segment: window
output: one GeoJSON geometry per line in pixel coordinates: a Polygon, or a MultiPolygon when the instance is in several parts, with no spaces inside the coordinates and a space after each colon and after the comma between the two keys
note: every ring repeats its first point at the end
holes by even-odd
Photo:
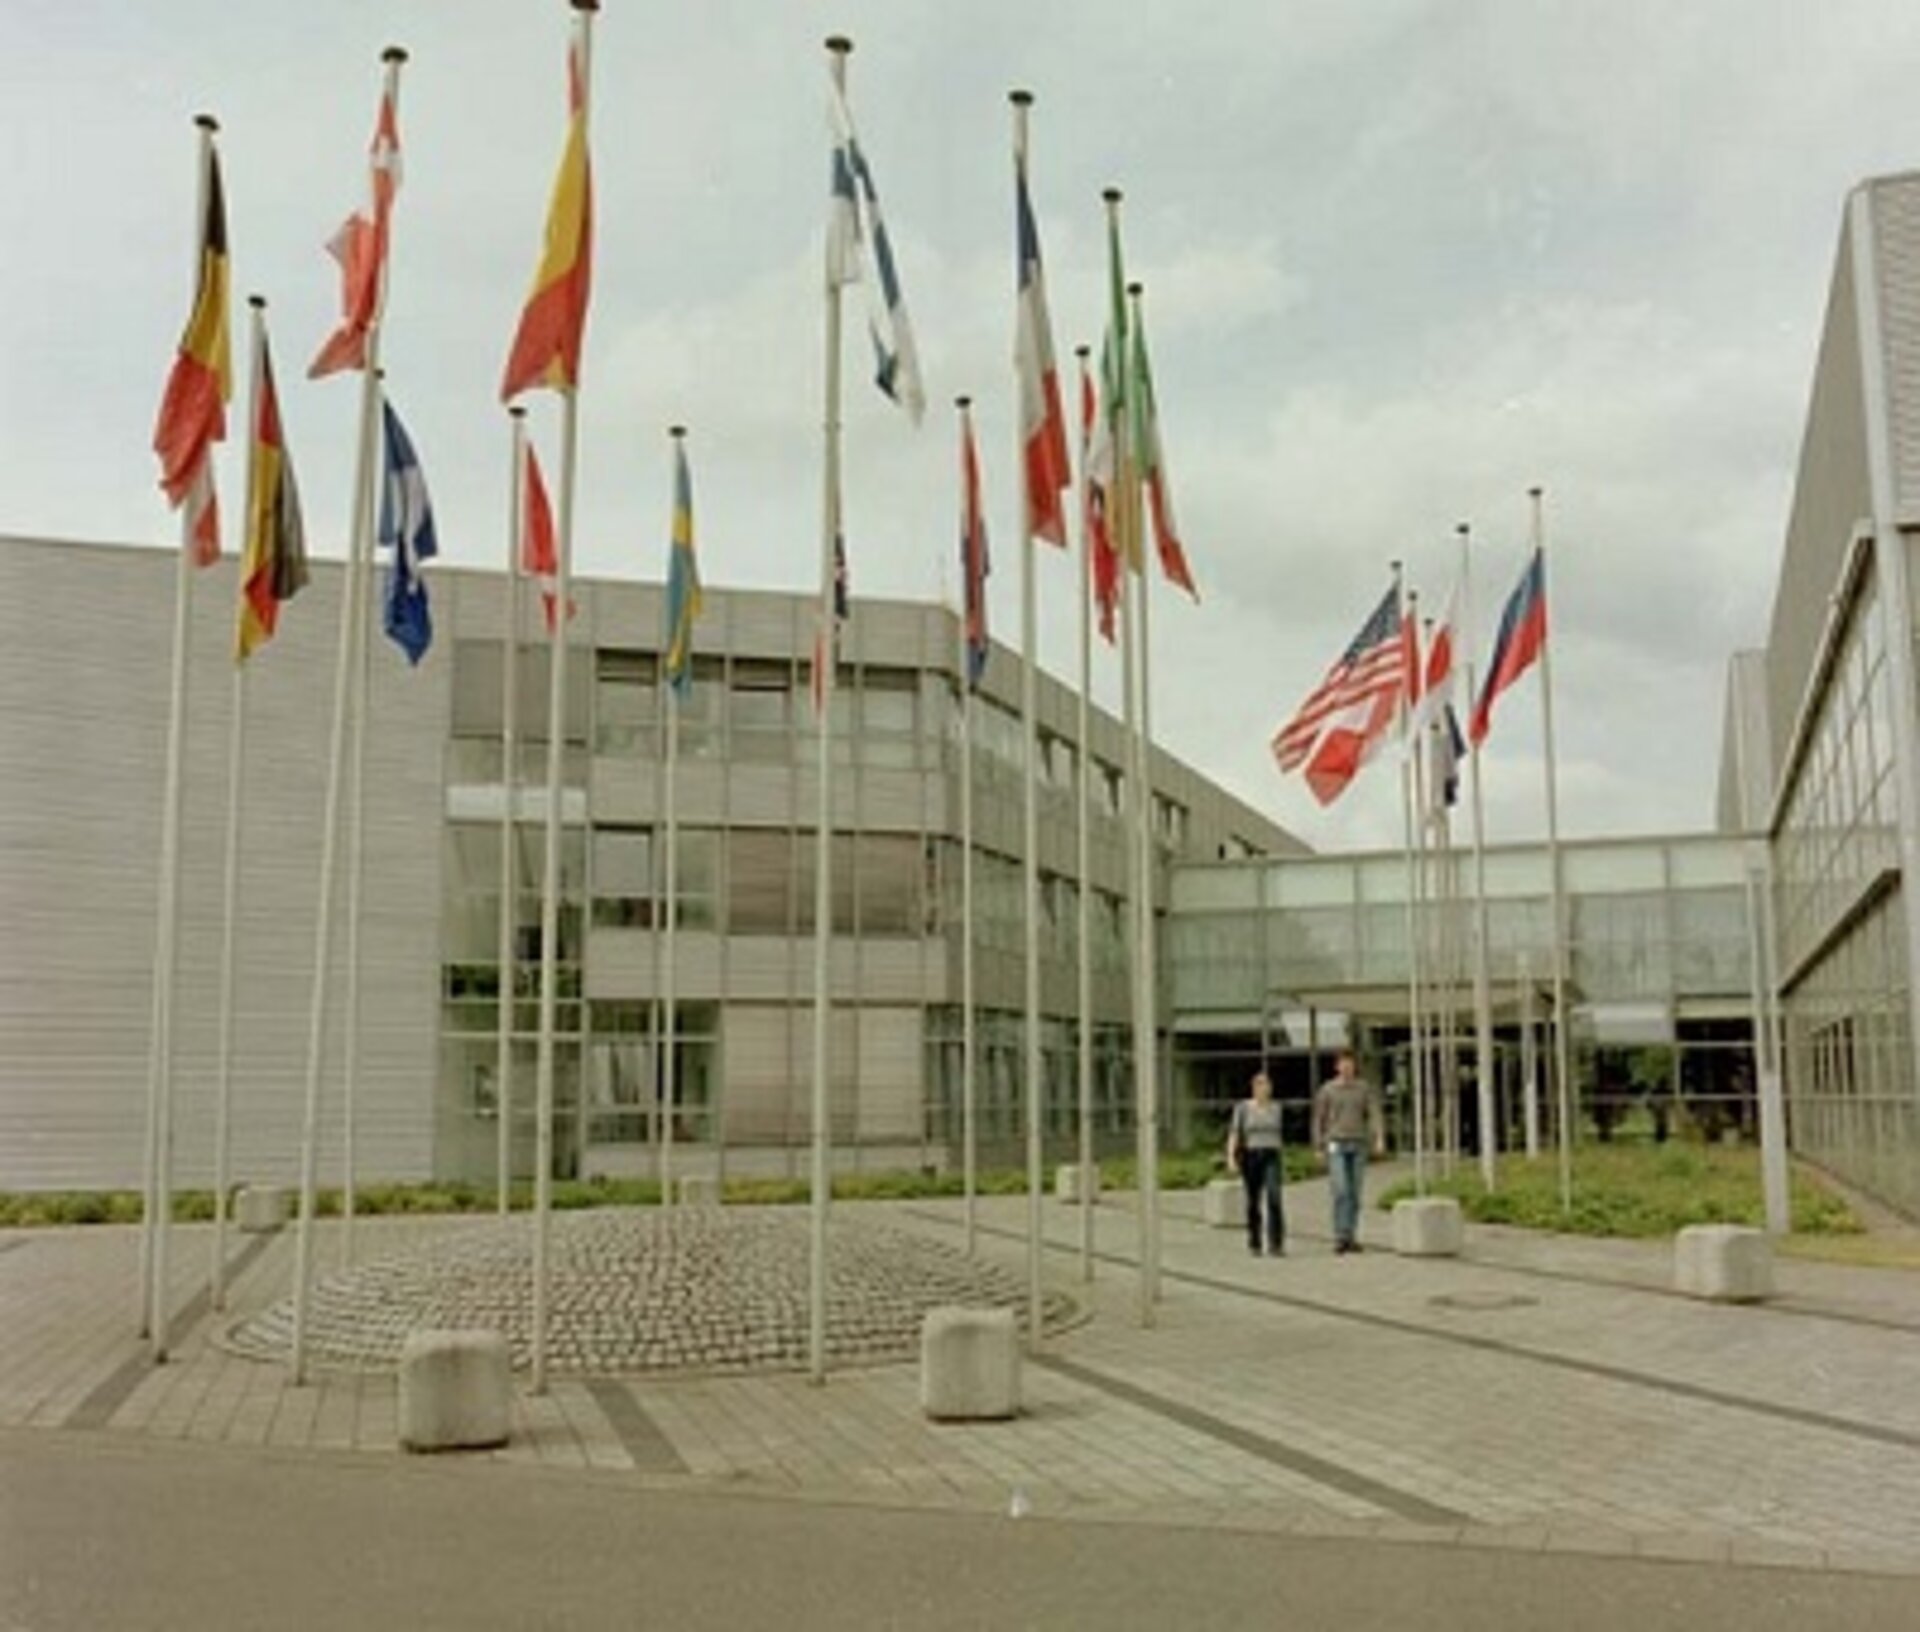
{"type": "Polygon", "coordinates": [[[650,653],[603,651],[598,656],[595,732],[595,751],[605,754],[650,754],[654,744],[653,732],[657,719],[656,660],[650,653]]]}
{"type": "Polygon", "coordinates": [[[761,762],[785,762],[792,754],[793,692],[791,667],[787,663],[734,661],[727,697],[728,724],[731,735],[731,752],[736,759],[761,762]]]}
{"type": "Polygon", "coordinates": [[[795,871],[793,835],[785,831],[736,830],[727,835],[728,867],[728,925],[730,933],[744,935],[786,935],[792,933],[795,915],[794,900],[795,871]]]}
{"type": "Polygon", "coordinates": [[[648,829],[601,828],[593,832],[593,924],[600,927],[644,928],[653,926],[655,902],[653,833],[648,829]]]}

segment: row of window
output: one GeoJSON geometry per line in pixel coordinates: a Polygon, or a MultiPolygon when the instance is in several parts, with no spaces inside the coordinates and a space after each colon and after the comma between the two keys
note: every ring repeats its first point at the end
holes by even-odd
{"type": "MultiPolygon", "coordinates": [[[[683,757],[757,763],[810,763],[817,750],[805,664],[762,659],[697,657],[692,685],[677,705],[678,751],[683,757]]],[[[959,699],[951,679],[939,672],[896,667],[851,667],[831,700],[837,761],[886,768],[936,770],[960,731],[959,699]]],[[[567,669],[565,740],[603,754],[657,756],[665,749],[655,654],[604,649],[567,669]]],[[[475,748],[503,737],[505,654],[498,641],[456,642],[452,716],[455,782],[498,781],[500,758],[475,748]]],[[[524,785],[544,779],[548,716],[549,654],[543,645],[521,648],[515,674],[515,729],[525,747],[517,772],[524,785]]],[[[975,762],[988,780],[1025,775],[1025,726],[1018,713],[977,695],[970,700],[975,762]]],[[[1036,763],[1042,789],[1067,798],[1077,794],[1078,750],[1072,741],[1043,728],[1036,733],[1036,763]]],[[[1123,769],[1096,758],[1090,791],[1095,810],[1112,819],[1126,814],[1126,777],[1123,769]]],[[[1155,837],[1176,850],[1188,840],[1189,812],[1181,802],[1156,792],[1151,805],[1155,837]]]]}

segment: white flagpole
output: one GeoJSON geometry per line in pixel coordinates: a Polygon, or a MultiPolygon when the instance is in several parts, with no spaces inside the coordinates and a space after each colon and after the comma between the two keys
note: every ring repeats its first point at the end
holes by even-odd
{"type": "Polygon", "coordinates": [[[1523,1132],[1526,1156],[1536,1160],[1540,1153],[1540,1132],[1535,994],[1531,958],[1524,950],[1520,958],[1519,969],[1522,985],[1521,1039],[1522,1043],[1521,1071],[1523,1082],[1523,1132]]]}
{"type": "Polygon", "coordinates": [[[358,1095],[359,1019],[361,984],[361,912],[364,872],[364,823],[367,720],[371,644],[369,632],[373,604],[371,548],[351,569],[357,578],[350,736],[351,790],[348,807],[348,881],[344,1023],[343,1100],[340,1260],[342,1269],[352,1265],[356,1182],[356,1104],[358,1095]]]}
{"type": "MultiPolygon", "coordinates": [[[[1574,1112],[1572,1081],[1569,1016],[1566,1004],[1566,912],[1557,816],[1557,781],[1551,683],[1551,638],[1543,641],[1540,652],[1542,712],[1554,938],[1554,1025],[1558,1087],[1560,1182],[1562,1210],[1570,1210],[1572,1198],[1572,1120],[1574,1112]]],[[[1545,590],[1544,555],[1543,490],[1537,486],[1529,488],[1533,542],[1542,562],[1542,594],[1545,590]]]]}
{"type": "MultiPolygon", "coordinates": [[[[246,558],[244,542],[238,556],[236,591],[236,648],[231,687],[221,949],[217,1077],[215,1121],[214,1214],[208,1302],[213,1310],[224,1310],[231,1119],[236,925],[240,862],[247,661],[238,649],[238,619],[245,612],[246,558]]],[[[252,441],[258,430],[264,344],[264,297],[249,296],[251,353],[248,446],[242,540],[250,533],[257,500],[252,441]]]]}
{"type": "MultiPolygon", "coordinates": [[[[1416,1194],[1426,1193],[1425,1112],[1425,1076],[1421,1044],[1422,1012],[1420,966],[1418,953],[1420,861],[1416,857],[1416,829],[1425,819],[1416,812],[1421,790],[1417,771],[1418,735],[1413,723],[1413,697],[1403,695],[1401,711],[1403,820],[1403,846],[1406,876],[1409,1003],[1408,1053],[1413,1103],[1415,1174],[1416,1194]]],[[[1403,590],[1402,617],[1418,629],[1417,594],[1403,590]]],[[[1403,581],[1403,564],[1397,560],[1391,563],[1396,587],[1403,581]]]]}
{"type": "MultiPolygon", "coordinates": [[[[171,1207],[173,1022],[178,938],[178,864],[184,792],[183,765],[188,693],[188,651],[194,571],[192,530],[196,510],[190,502],[182,506],[182,534],[176,572],[176,595],[170,679],[168,750],[165,776],[149,1061],[146,1170],[141,1263],[141,1335],[150,1337],[155,1364],[167,1357],[167,1244],[171,1207]]],[[[194,118],[199,132],[199,181],[195,219],[195,267],[199,276],[208,204],[208,185],[217,120],[203,113],[194,118]]]]}
{"type": "MultiPolygon", "coordinates": [[[[968,631],[968,602],[972,592],[967,567],[963,565],[960,609],[956,624],[961,726],[960,789],[962,916],[962,1072],[963,1208],[965,1252],[971,1257],[977,1251],[977,1153],[976,1080],[977,1050],[975,972],[973,822],[973,698],[968,631]]],[[[956,398],[964,433],[969,397],[956,398]]]]}
{"type": "MultiPolygon", "coordinates": [[[[1120,557],[1120,642],[1122,655],[1124,798],[1132,822],[1141,823],[1140,770],[1137,753],[1137,625],[1133,537],[1128,493],[1131,483],[1126,417],[1109,400],[1100,406],[1111,420],[1113,486],[1109,523],[1114,546],[1120,557]]],[[[1135,1148],[1138,1243],[1137,1316],[1142,1327],[1153,1327],[1155,1316],[1148,1265],[1148,1082],[1151,1072],[1151,1045],[1142,1032],[1137,970],[1142,954],[1139,902],[1144,886],[1141,848],[1130,837],[1124,845],[1131,962],[1129,980],[1136,1132],[1135,1148]]],[[[1128,365],[1125,332],[1109,336],[1120,378],[1128,365]]],[[[1122,195],[1118,188],[1107,188],[1103,194],[1114,234],[1122,195]]]]}
{"type": "MultiPolygon", "coordinates": [[[[1484,807],[1480,744],[1469,744],[1474,864],[1475,923],[1473,973],[1477,1039],[1476,1048],[1477,1106],[1482,1180],[1487,1190],[1494,1190],[1497,1180],[1493,1085],[1493,1043],[1490,982],[1490,944],[1484,849],[1484,807]]],[[[1460,543],[1460,647],[1464,657],[1463,676],[1469,707],[1476,698],[1470,552],[1470,524],[1463,522],[1455,527],[1460,543]]]]}
{"type": "Polygon", "coordinates": [[[498,998],[496,1084],[496,1199],[501,1218],[511,1211],[512,1097],[512,1040],[517,1014],[517,976],[514,944],[518,783],[518,651],[520,631],[520,580],[524,540],[526,450],[525,407],[511,406],[512,455],[503,644],[503,730],[501,846],[499,873],[500,905],[498,951],[498,998]]]}
{"type": "MultiPolygon", "coordinates": [[[[1081,542],[1081,570],[1079,636],[1079,696],[1077,702],[1077,852],[1079,879],[1077,903],[1078,1115],[1081,1216],[1081,1280],[1089,1283],[1094,1279],[1095,1179],[1093,1128],[1093,1035],[1091,963],[1092,881],[1090,838],[1090,796],[1091,780],[1090,703],[1093,581],[1092,544],[1086,525],[1086,463],[1083,449],[1078,487],[1081,542]]],[[[1084,380],[1090,348],[1083,344],[1075,348],[1084,380]]]]}
{"type": "MultiPolygon", "coordinates": [[[[1137,761],[1139,770],[1136,838],[1141,857],[1141,887],[1138,904],[1140,957],[1135,968],[1137,1025],[1144,1040],[1142,1051],[1144,1158],[1142,1180],[1144,1294],[1151,1303],[1159,1299],[1159,1091],[1157,1017],[1156,946],[1154,918],[1154,854],[1150,688],[1150,588],[1152,566],[1147,557],[1136,447],[1129,446],[1125,504],[1131,523],[1130,537],[1140,562],[1137,761]]],[[[1130,303],[1130,336],[1138,332],[1142,285],[1135,281],[1126,287],[1130,303]]],[[[1125,366],[1132,367],[1132,345],[1130,339],[1125,366]]],[[[1129,393],[1129,412],[1136,411],[1129,393]]]]}
{"type": "MultiPolygon", "coordinates": [[[[816,653],[818,709],[818,811],[816,835],[814,1019],[812,1059],[809,1327],[809,1376],[814,1383],[824,1383],[826,1364],[827,1211],[829,1198],[829,1075],[831,1008],[829,972],[832,933],[831,908],[832,768],[831,723],[837,664],[835,617],[835,542],[840,528],[841,296],[838,277],[829,275],[825,280],[825,345],[823,526],[821,543],[820,624],[816,653]]],[[[825,41],[835,87],[844,98],[849,38],[835,35],[825,41]]]]}
{"type": "MultiPolygon", "coordinates": [[[[530,1387],[535,1394],[545,1394],[547,1384],[547,1334],[550,1294],[550,1228],[555,1090],[556,1018],[562,837],[562,779],[566,717],[567,624],[570,605],[571,538],[577,465],[578,379],[562,391],[561,475],[558,506],[553,631],[550,642],[545,847],[543,871],[540,998],[537,1070],[535,1208],[533,1239],[533,1319],[530,1387]]],[[[579,91],[583,142],[586,136],[591,107],[591,34],[596,0],[573,0],[578,31],[579,91]]]]}
{"type": "MultiPolygon", "coordinates": [[[[663,673],[661,695],[667,715],[667,735],[663,793],[665,816],[664,896],[666,914],[661,981],[662,1036],[661,1093],[662,1115],[659,1151],[660,1205],[672,1206],[672,1165],[676,1095],[676,944],[678,913],[677,820],[676,776],[679,753],[679,699],[663,673]]],[[[669,433],[676,444],[685,436],[685,427],[675,425],[669,433]]]]}
{"type": "MultiPolygon", "coordinates": [[[[343,576],[323,831],[302,1122],[301,1187],[294,1278],[294,1311],[290,1366],[291,1379],[296,1386],[306,1381],[306,1331],[312,1269],[320,1085],[324,1064],[326,999],[330,970],[336,860],[339,844],[341,785],[344,779],[355,631],[366,615],[358,599],[359,567],[369,558],[374,476],[381,395],[378,359],[382,320],[377,316],[366,336],[348,559],[343,576]]],[[[408,54],[397,46],[384,51],[385,93],[397,111],[399,74],[408,54]]]]}
{"type": "MultiPolygon", "coordinates": [[[[1024,749],[1023,841],[1025,1085],[1027,1200],[1028,1353],[1041,1351],[1043,1223],[1042,1190],[1043,1056],[1040,1013],[1038,831],[1038,736],[1036,714],[1037,620],[1036,547],[1029,528],[1031,483],[1024,454],[1019,403],[1019,365],[1016,359],[1015,424],[1018,483],[1017,535],[1021,562],[1022,651],[1021,695],[1024,749]]],[[[1015,156],[1025,154],[1030,93],[1015,90],[1011,95],[1015,156]]]]}

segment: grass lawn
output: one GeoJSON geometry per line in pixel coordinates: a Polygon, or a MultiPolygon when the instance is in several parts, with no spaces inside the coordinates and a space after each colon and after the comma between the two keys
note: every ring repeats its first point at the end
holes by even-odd
{"type": "MultiPolygon", "coordinates": [[[[1585,1144],[1573,1152],[1572,1209],[1561,1210],[1558,1157],[1549,1154],[1535,1160],[1502,1155],[1495,1192],[1484,1191],[1476,1167],[1463,1164],[1452,1178],[1429,1181],[1428,1192],[1457,1198],[1468,1220],[1591,1235],[1647,1238],[1666,1236],[1687,1225],[1711,1223],[1763,1224],[1765,1214],[1758,1149],[1671,1142],[1664,1144],[1585,1144]]],[[[1859,1237],[1863,1228],[1843,1200],[1798,1171],[1791,1184],[1792,1223],[1796,1237],[1824,1238],[1859,1237]]],[[[1391,1186],[1378,1200],[1383,1209],[1415,1193],[1411,1180],[1391,1186]]]]}

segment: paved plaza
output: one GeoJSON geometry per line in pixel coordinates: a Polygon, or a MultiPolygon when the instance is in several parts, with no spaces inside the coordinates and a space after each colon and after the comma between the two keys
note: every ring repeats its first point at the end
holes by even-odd
{"type": "MultiPolygon", "coordinates": [[[[1369,1214],[1364,1254],[1335,1258],[1326,1235],[1324,1186],[1292,1187],[1288,1256],[1250,1258],[1239,1231],[1203,1228],[1197,1194],[1165,1197],[1163,1297],[1152,1330],[1138,1324],[1132,1197],[1109,1194],[1098,1207],[1094,1279],[1080,1280],[1079,1209],[1048,1200],[1048,1286],[1079,1313],[1024,1370],[1025,1414],[1010,1423],[936,1426],[921,1416],[913,1364],[845,1364],[820,1387],[790,1369],[557,1375],[545,1396],[518,1395],[511,1443],[434,1466],[528,1468],[656,1493],[725,1494],[960,1515],[1256,1532],[1420,1548],[1604,1556],[1794,1571],[1920,1574],[1920,1273],[1782,1260],[1779,1298],[1759,1307],[1710,1306],[1671,1294],[1667,1244],[1565,1239],[1471,1226],[1461,1260],[1401,1259],[1386,1250],[1387,1218],[1369,1214]]],[[[176,1358],[156,1369],[132,1335],[138,1231],[100,1226],[0,1233],[0,1427],[121,1448],[161,1441],[343,1455],[355,1464],[422,1467],[397,1449],[393,1376],[366,1366],[320,1366],[309,1386],[290,1387],[285,1367],[244,1354],[232,1339],[287,1295],[295,1236],[238,1237],[229,1311],[213,1315],[205,1302],[207,1228],[182,1227],[171,1252],[176,1358]]],[[[355,1228],[358,1275],[433,1245],[498,1251],[500,1223],[492,1218],[362,1219],[355,1228]]],[[[843,1203],[835,1216],[948,1262],[963,1242],[959,1202],[843,1203]]],[[[1015,1196],[980,1203],[982,1272],[1002,1287],[1023,1284],[1025,1200],[1015,1196]]],[[[318,1263],[331,1275],[340,1263],[338,1223],[318,1232],[318,1263]]]]}

